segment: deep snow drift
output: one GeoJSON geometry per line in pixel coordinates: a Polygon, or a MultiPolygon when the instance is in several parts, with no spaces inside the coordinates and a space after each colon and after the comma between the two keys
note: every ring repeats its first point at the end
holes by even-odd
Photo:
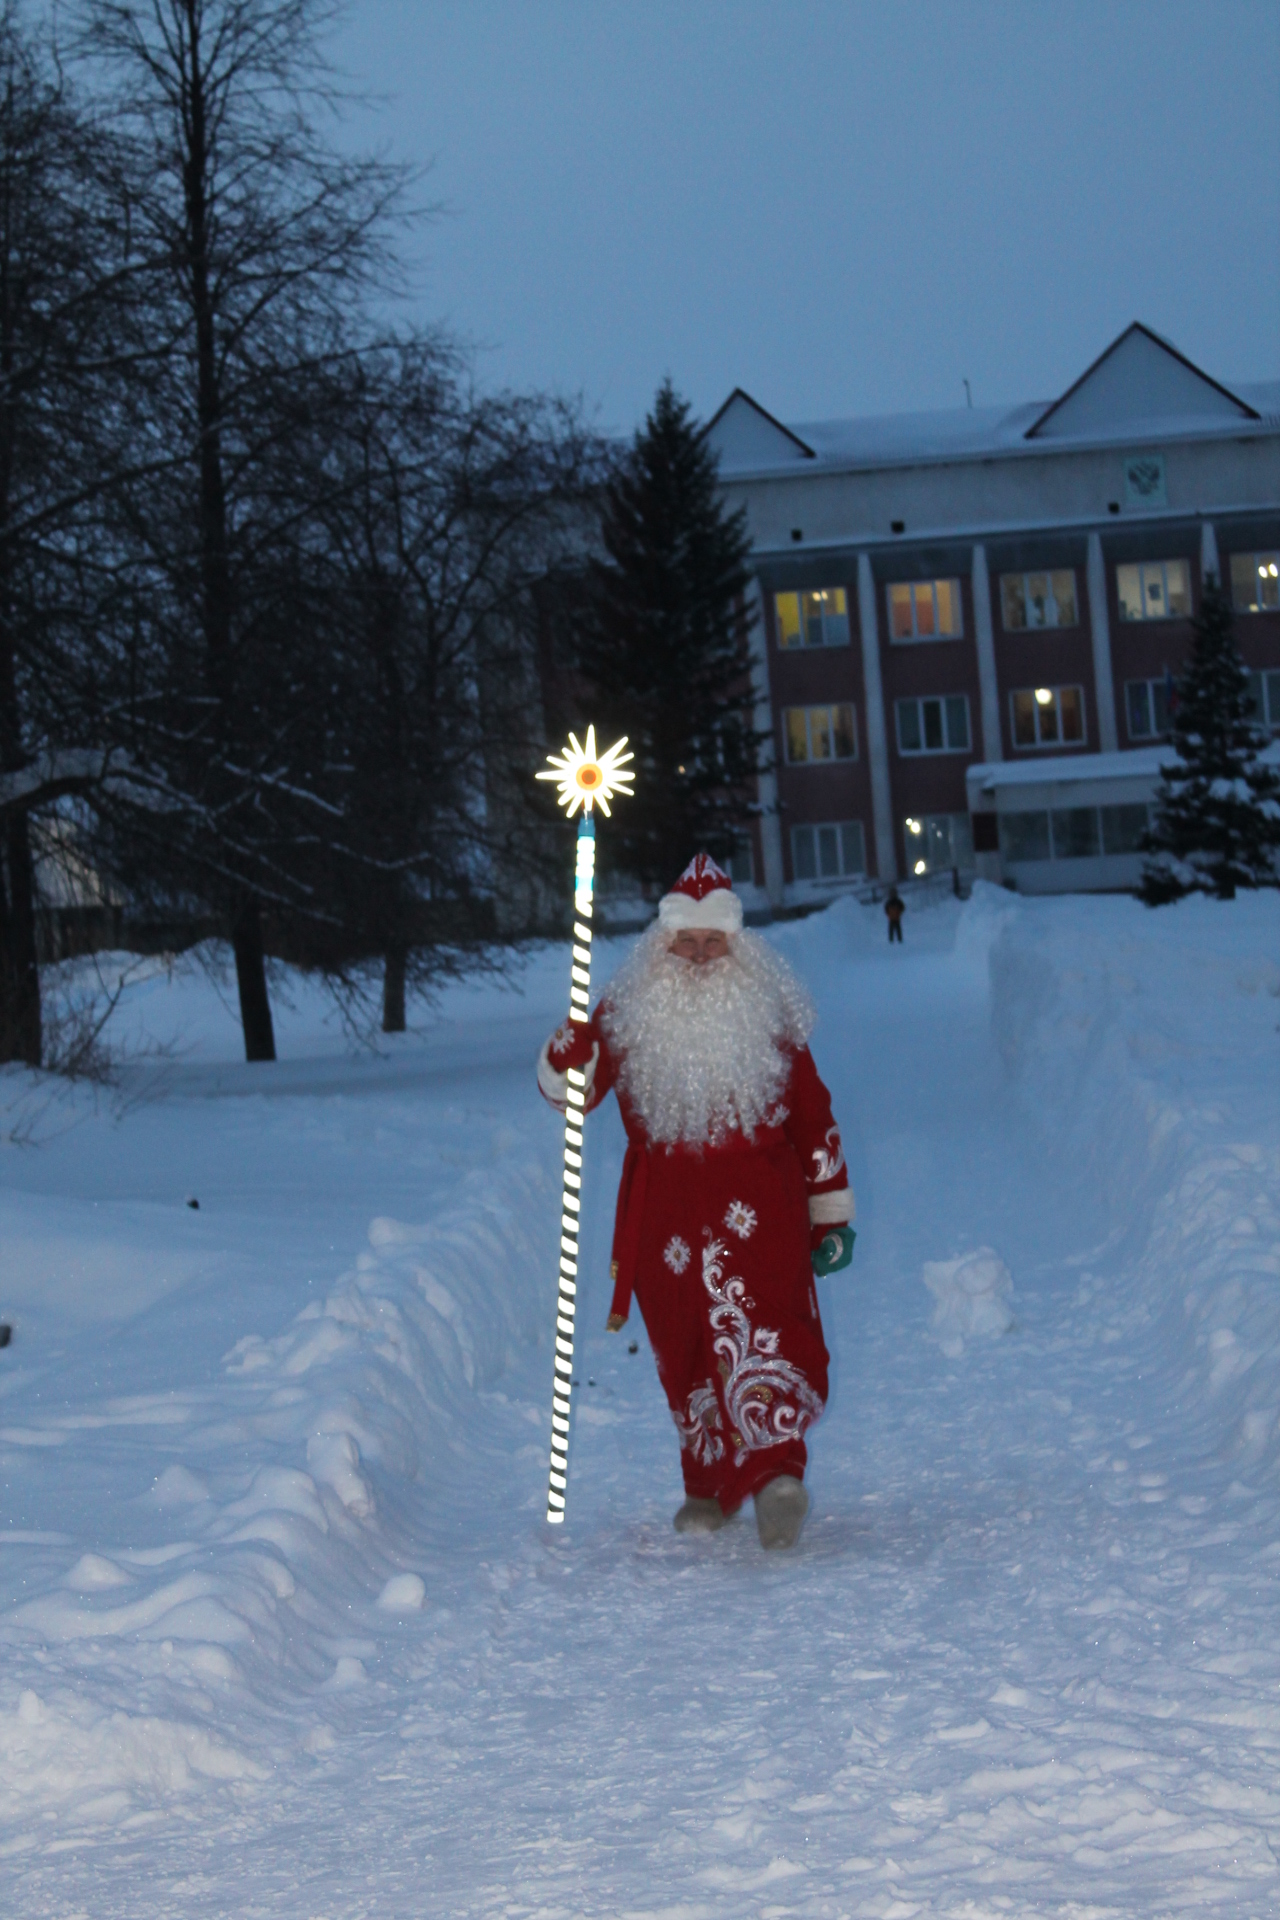
{"type": "Polygon", "coordinates": [[[142,968],[113,1021],[135,1056],[114,1096],[57,1091],[14,1072],[2,1084],[0,1313],[16,1330],[0,1361],[0,1838],[8,1911],[28,1916],[547,1914],[818,1915],[1266,1912],[1278,1905],[1280,1654],[1275,1649],[1280,1387],[1280,901],[1190,902],[1154,915],[1120,898],[1023,902],[982,887],[970,903],[914,911],[902,951],[851,902],[770,936],[805,973],[821,1008],[814,1049],[843,1125],[860,1212],[854,1270],[819,1284],[834,1365],[832,1404],[812,1443],[813,1511],[796,1554],[765,1561],[748,1517],[709,1540],[676,1538],[677,1447],[637,1319],[622,1338],[602,1333],[620,1129],[610,1108],[589,1132],[585,1291],[568,1526],[544,1529],[559,1126],[533,1090],[532,1058],[563,1006],[565,955],[538,953],[512,991],[455,987],[416,1036],[354,1053],[315,990],[292,980],[277,1067],[238,1064],[235,1024],[204,973],[142,968]]]}

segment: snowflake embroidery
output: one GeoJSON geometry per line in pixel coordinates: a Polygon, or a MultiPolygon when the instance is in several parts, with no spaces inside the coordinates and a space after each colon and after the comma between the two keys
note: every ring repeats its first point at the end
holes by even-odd
{"type": "Polygon", "coordinates": [[[742,1240],[748,1239],[757,1227],[757,1215],[754,1209],[740,1200],[732,1199],[724,1217],[724,1225],[742,1240]]]}
{"type": "Polygon", "coordinates": [[[779,1348],[779,1335],[777,1331],[771,1329],[759,1328],[755,1330],[752,1343],[755,1349],[762,1354],[773,1355],[777,1353],[779,1348]]]}
{"type": "Polygon", "coordinates": [[[679,1275],[685,1271],[691,1258],[691,1248],[679,1235],[674,1235],[665,1247],[663,1257],[665,1262],[674,1274],[679,1275]]]}
{"type": "Polygon", "coordinates": [[[569,1052],[573,1044],[574,1036],[571,1029],[562,1025],[556,1032],[549,1043],[548,1051],[552,1057],[561,1057],[569,1052]]]}

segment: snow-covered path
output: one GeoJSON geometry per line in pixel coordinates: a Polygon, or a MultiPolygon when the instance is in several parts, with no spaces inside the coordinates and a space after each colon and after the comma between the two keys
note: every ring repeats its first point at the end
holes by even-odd
{"type": "MultiPolygon", "coordinates": [[[[818,1059],[842,1121],[860,1213],[854,1272],[823,1284],[834,1394],[812,1446],[813,1512],[796,1555],[764,1559],[748,1515],[714,1539],[677,1539],[678,1453],[637,1318],[622,1338],[603,1334],[610,1211],[622,1140],[611,1108],[591,1134],[588,1287],[568,1527],[542,1528],[556,1129],[530,1089],[529,1060],[560,999],[556,957],[531,968],[525,997],[455,995],[435,1033],[379,1062],[305,1040],[262,1096],[250,1069],[199,1061],[169,1070],[170,1094],[11,1155],[1,1167],[6,1248],[33,1276],[0,1381],[4,1680],[0,1680],[0,1865],[22,1916],[257,1916],[1106,1914],[1276,1911],[1280,1722],[1275,1445],[1280,1224],[1276,1218],[1275,988],[1266,974],[1205,1014],[1194,1046],[1176,1032],[1208,976],[1153,995],[1143,970],[1154,924],[1126,901],[1022,907],[997,951],[994,1035],[988,953],[1004,908],[920,912],[893,954],[847,911],[776,935],[819,991],[818,1059]],[[932,1336],[922,1265],[986,1244],[1014,1274],[1014,1327],[948,1358],[932,1336]],[[94,1319],[130,1275],[129,1311],[94,1319]]],[[[1277,930],[1255,914],[1229,984],[1277,930]]]]}

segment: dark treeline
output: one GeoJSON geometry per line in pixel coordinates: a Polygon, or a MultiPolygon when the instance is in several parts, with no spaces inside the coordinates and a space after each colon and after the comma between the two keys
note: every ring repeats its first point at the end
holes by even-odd
{"type": "Polygon", "coordinates": [[[62,846],[167,944],[218,932],[233,948],[248,1059],[274,1058],[266,953],[324,967],[337,982],[373,958],[384,965],[384,1025],[403,1026],[406,987],[545,913],[545,821],[526,801],[543,739],[537,672],[538,584],[577,562],[603,455],[570,406],[540,398],[479,393],[449,340],[376,327],[374,304],[395,288],[395,260],[416,183],[386,162],[345,158],[322,134],[333,100],[316,42],[332,10],[323,0],[88,0],[58,14],[60,46],[30,7],[0,8],[0,1061],[42,1061],[36,853],[62,846]]]}

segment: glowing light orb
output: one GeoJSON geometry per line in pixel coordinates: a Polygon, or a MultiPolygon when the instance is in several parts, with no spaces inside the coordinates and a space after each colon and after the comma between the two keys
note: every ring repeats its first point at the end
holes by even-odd
{"type": "Polygon", "coordinates": [[[635,756],[626,749],[627,737],[623,737],[605,752],[597,752],[594,725],[588,727],[585,748],[571,732],[568,746],[559,753],[547,755],[548,769],[538,773],[535,778],[557,782],[559,789],[557,800],[571,819],[580,806],[587,815],[597,803],[606,818],[610,815],[609,800],[619,793],[629,797],[634,775],[626,766],[635,756]]]}

